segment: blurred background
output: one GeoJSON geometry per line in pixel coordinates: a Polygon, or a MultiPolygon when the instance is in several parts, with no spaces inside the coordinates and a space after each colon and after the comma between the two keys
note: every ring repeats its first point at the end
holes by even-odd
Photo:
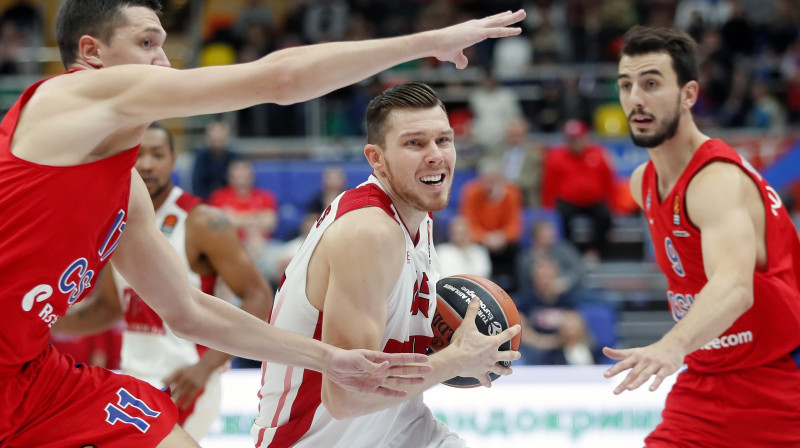
{"type": "MultiPolygon", "coordinates": [[[[167,120],[163,123],[175,134],[179,159],[174,179],[178,185],[214,203],[214,192],[228,185],[244,193],[260,191],[272,196],[267,209],[275,218],[270,228],[240,233],[263,275],[275,285],[303,238],[307,227],[337,194],[364,181],[371,171],[363,159],[365,106],[374,95],[390,85],[409,80],[425,81],[435,88],[446,105],[457,138],[458,160],[449,207],[435,214],[437,246],[444,262],[445,274],[471,273],[491,278],[507,290],[517,304],[526,326],[521,364],[533,366],[569,365],[569,372],[552,377],[550,367],[521,367],[519,377],[508,382],[522,389],[568,381],[562,399],[592,375],[602,391],[599,408],[625,404],[611,394],[612,384],[598,378],[603,367],[602,345],[630,347],[653,343],[673,324],[665,298],[666,282],[653,260],[647,227],[626,186],[631,171],[649,158],[646,150],[632,146],[616,89],[616,61],[624,32],[634,24],[680,27],[698,40],[700,98],[692,112],[702,131],[733,146],[769,179],[798,223],[800,184],[800,2],[794,0],[421,0],[164,0],[163,24],[169,35],[165,48],[174,68],[187,68],[252,61],[282,48],[319,42],[387,37],[436,28],[510,9],[527,10],[521,36],[487,41],[465,50],[471,64],[464,71],[430,58],[407,63],[318,99],[293,106],[263,105],[228,114],[167,120]]],[[[53,36],[58,0],[0,0],[0,111],[5,112],[28,85],[63,70],[53,36]]],[[[629,417],[644,435],[657,421],[662,395],[649,395],[651,416],[576,414],[558,407],[558,400],[537,400],[538,388],[506,401],[498,391],[489,409],[503,409],[510,401],[523,399],[504,418],[522,419],[523,440],[549,440],[548,446],[579,446],[629,417]],[[572,418],[588,419],[594,432],[574,431],[561,442],[542,438],[572,418]],[[525,421],[528,410],[542,420],[525,421]]],[[[115,334],[69,341],[91,361],[115,367],[115,334]]],[[[224,415],[212,437],[250,437],[236,416],[253,417],[256,403],[241,399],[242,410],[224,415]]],[[[257,363],[238,359],[234,368],[258,367],[257,363]]]]}

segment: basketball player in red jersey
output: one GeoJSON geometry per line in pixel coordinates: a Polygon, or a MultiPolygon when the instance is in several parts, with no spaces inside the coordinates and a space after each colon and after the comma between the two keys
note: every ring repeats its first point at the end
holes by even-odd
{"type": "Polygon", "coordinates": [[[689,368],[680,373],[667,399],[661,423],[645,440],[647,448],[676,447],[759,447],[800,446],[800,371],[793,357],[800,343],[800,245],[795,229],[776,191],[735,151],[719,139],[711,139],[698,130],[690,112],[698,97],[697,67],[694,41],[683,31],[635,26],[626,34],[619,64],[618,82],[621,104],[629,120],[633,142],[649,151],[651,160],[633,171],[630,190],[646,215],[655,247],[657,261],[668,280],[667,298],[676,325],[652,346],[619,350],[604,347],[604,353],[619,362],[605,373],[608,377],[630,370],[614,393],[637,389],[655,375],[649,390],[657,389],[665,377],[676,372],[685,362],[689,368]]]}
{"type": "MultiPolygon", "coordinates": [[[[218,414],[221,402],[221,372],[232,356],[215,350],[211,350],[176,336],[111,267],[107,265],[100,277],[97,294],[74,307],[54,324],[51,331],[81,335],[88,335],[103,331],[124,318],[125,325],[121,353],[121,368],[124,373],[146,381],[157,388],[169,387],[179,411],[178,423],[193,438],[198,441],[205,437],[218,414]]],[[[172,182],[176,156],[170,131],[158,123],[153,123],[143,135],[135,168],[144,181],[156,212],[156,224],[188,268],[190,284],[211,295],[219,278],[241,301],[241,308],[265,320],[272,305],[272,290],[259,272],[239,239],[236,229],[221,210],[202,204],[202,200],[184,191],[172,182]]]]}
{"type": "Polygon", "coordinates": [[[225,112],[265,102],[285,104],[308,100],[352,83],[404,61],[430,56],[464,67],[467,61],[461,49],[486,39],[519,34],[520,29],[506,27],[524,18],[524,11],[506,13],[437,30],[389,39],[298,47],[271,54],[253,63],[188,70],[171,70],[162,47],[166,36],[157,13],[161,6],[157,0],[65,0],[60,6],[56,32],[63,61],[70,72],[30,86],[6,115],[0,127],[0,285],[5,323],[0,327],[0,393],[6,399],[0,413],[0,446],[197,446],[175,423],[175,406],[166,395],[143,382],[96,368],[74,365],[47,345],[49,327],[94,287],[98,273],[112,256],[115,268],[178,335],[230,354],[289,364],[318,371],[345,389],[395,396],[406,394],[394,387],[418,383],[431,366],[413,366],[425,356],[344,350],[275,328],[237,308],[191,287],[183,263],[154,224],[154,213],[144,183],[133,168],[142,134],[150,123],[163,118],[225,112]]]}

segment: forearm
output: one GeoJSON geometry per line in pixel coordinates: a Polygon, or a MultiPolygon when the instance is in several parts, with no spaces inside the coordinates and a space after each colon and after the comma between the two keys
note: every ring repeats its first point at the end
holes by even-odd
{"type": "Polygon", "coordinates": [[[367,394],[356,393],[344,390],[325,378],[324,380],[321,394],[324,405],[334,414],[336,419],[352,418],[375,412],[395,406],[423,393],[424,391],[457,375],[461,364],[458,360],[463,359],[464,354],[459,352],[453,347],[449,347],[428,357],[434,371],[425,376],[424,382],[414,385],[399,387],[397,389],[406,391],[408,396],[396,398],[390,398],[367,394]]]}
{"type": "Polygon", "coordinates": [[[74,335],[90,335],[102,332],[112,327],[117,321],[119,317],[105,310],[100,307],[92,306],[92,304],[79,305],[74,308],[64,316],[58,319],[51,329],[52,333],[58,333],[74,335]]]}
{"type": "Polygon", "coordinates": [[[262,320],[222,300],[193,289],[193,295],[197,305],[191,308],[191,315],[179,317],[177,323],[167,322],[178,335],[184,337],[211,348],[236,356],[252,359],[269,361],[323,372],[335,348],[329,345],[298,334],[273,327],[262,320]]]}
{"type": "Polygon", "coordinates": [[[270,74],[265,79],[278,79],[281,87],[279,93],[271,89],[270,95],[281,95],[276,98],[265,98],[266,100],[280,104],[291,104],[309,100],[354,83],[404,62],[433,54],[433,32],[427,32],[407,36],[352,42],[335,42],[291,48],[272,53],[259,61],[270,74]],[[319,77],[322,72],[325,76],[319,77]]]}
{"type": "Polygon", "coordinates": [[[668,332],[664,335],[663,340],[669,341],[681,348],[685,354],[692,353],[723,333],[752,305],[752,289],[731,279],[718,278],[710,281],[695,297],[694,303],[682,319],[668,332]]]}

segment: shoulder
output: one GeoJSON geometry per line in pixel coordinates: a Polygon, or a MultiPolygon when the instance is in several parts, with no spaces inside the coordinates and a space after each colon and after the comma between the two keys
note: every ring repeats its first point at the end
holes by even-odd
{"type": "Polygon", "coordinates": [[[318,247],[321,251],[340,260],[344,259],[354,264],[363,261],[367,263],[373,263],[377,260],[390,259],[396,258],[401,259],[406,249],[405,235],[400,225],[394,218],[378,207],[366,207],[351,211],[340,216],[326,229],[318,247]]]}
{"type": "Polygon", "coordinates": [[[749,176],[745,173],[741,167],[734,163],[727,161],[713,161],[699,169],[692,177],[687,186],[687,193],[692,192],[702,193],[710,190],[712,191],[721,189],[726,190],[738,186],[745,180],[749,180],[749,176]]]}
{"type": "Polygon", "coordinates": [[[192,209],[188,214],[186,222],[187,227],[187,231],[190,230],[205,233],[216,233],[233,229],[231,224],[225,213],[221,210],[213,206],[202,203],[192,209]]]}
{"type": "Polygon", "coordinates": [[[632,173],[629,180],[629,184],[630,192],[634,199],[641,208],[642,204],[642,200],[641,193],[644,173],[649,162],[645,162],[636,167],[632,173]]]}

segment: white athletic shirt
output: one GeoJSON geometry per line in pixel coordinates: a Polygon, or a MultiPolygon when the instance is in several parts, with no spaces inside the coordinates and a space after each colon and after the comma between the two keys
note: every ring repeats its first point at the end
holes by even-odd
{"type": "MultiPolygon", "coordinates": [[[[161,380],[180,368],[196,363],[205,348],[191,341],[177,337],[162,320],[130,287],[116,270],[114,270],[115,281],[125,315],[125,329],[123,335],[121,354],[121,367],[124,373],[146,381],[156,387],[164,387],[161,380]]],[[[155,211],[157,224],[186,265],[190,283],[208,293],[212,293],[215,277],[203,278],[189,268],[185,247],[186,220],[190,211],[203,201],[174,186],[164,203],[155,211]]]]}
{"type": "MultiPolygon", "coordinates": [[[[406,252],[402,273],[388,298],[386,327],[381,345],[382,351],[425,353],[432,339],[431,321],[436,310],[435,285],[439,278],[439,261],[432,242],[432,220],[430,214],[411,232],[406,228],[376,177],[370,176],[369,180],[354,189],[342,193],[324,212],[287,268],[277,293],[271,317],[272,325],[317,339],[321,338],[323,313],[312,306],[305,295],[308,264],[312,254],[325,231],[337,218],[350,211],[366,207],[379,207],[398,221],[405,234],[406,252]]],[[[426,439],[445,437],[440,427],[424,404],[420,395],[394,407],[352,419],[334,420],[321,403],[321,373],[269,362],[262,365],[259,414],[251,430],[257,447],[377,447],[404,446],[415,429],[426,432],[426,439]]],[[[417,430],[414,441],[420,437],[417,430]]]]}

